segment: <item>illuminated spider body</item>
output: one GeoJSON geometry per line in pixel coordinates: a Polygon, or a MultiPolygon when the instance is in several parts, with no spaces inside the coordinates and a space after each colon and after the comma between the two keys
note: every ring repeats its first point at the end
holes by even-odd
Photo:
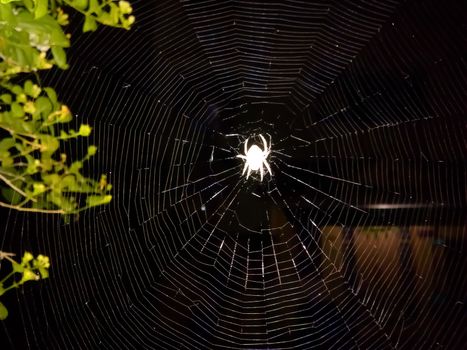
{"type": "Polygon", "coordinates": [[[244,175],[247,171],[247,180],[252,171],[260,171],[260,178],[262,182],[264,174],[263,164],[272,177],[272,173],[270,167],[266,159],[269,155],[271,151],[271,144],[268,148],[265,138],[261,134],[259,135],[263,142],[264,148],[262,151],[257,145],[253,145],[248,149],[248,139],[245,141],[244,148],[245,155],[237,155],[237,158],[241,158],[245,160],[245,164],[242,175],[244,175]]]}

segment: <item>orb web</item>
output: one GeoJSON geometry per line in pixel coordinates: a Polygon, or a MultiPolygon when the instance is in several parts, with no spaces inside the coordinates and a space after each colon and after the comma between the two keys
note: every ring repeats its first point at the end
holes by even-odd
{"type": "Polygon", "coordinates": [[[26,288],[13,296],[18,305],[13,318],[2,326],[11,346],[23,342],[28,348],[183,349],[365,349],[462,348],[465,344],[466,251],[464,242],[466,197],[466,66],[461,47],[465,47],[462,2],[412,1],[279,1],[145,1],[132,1],[138,21],[129,33],[103,28],[91,35],[81,35],[77,24],[70,53],[72,67],[66,72],[49,72],[43,82],[54,85],[75,114],[76,124],[88,122],[94,126],[91,139],[67,146],[70,154],[82,155],[89,144],[97,144],[99,151],[86,167],[89,174],[107,173],[113,188],[113,203],[84,213],[69,224],[58,217],[25,215],[3,210],[1,224],[3,251],[19,247],[49,254],[53,264],[50,278],[38,288],[26,288]],[[272,143],[268,161],[274,175],[265,174],[263,181],[244,181],[242,160],[236,157],[248,135],[270,134],[272,143]]]}

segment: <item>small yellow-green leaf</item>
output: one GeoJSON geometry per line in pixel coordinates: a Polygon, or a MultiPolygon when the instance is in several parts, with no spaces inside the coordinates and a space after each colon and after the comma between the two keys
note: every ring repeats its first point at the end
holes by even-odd
{"type": "Polygon", "coordinates": [[[64,123],[68,122],[72,120],[72,116],[70,111],[66,105],[62,105],[60,110],[60,114],[58,120],[59,122],[64,123]]]}
{"type": "Polygon", "coordinates": [[[40,87],[38,85],[34,84],[33,84],[31,80],[27,80],[24,85],[24,90],[26,94],[30,96],[30,97],[37,98],[41,91],[40,87]]]}
{"type": "Polygon", "coordinates": [[[22,93],[16,96],[16,101],[20,103],[25,103],[27,101],[27,97],[25,93],[22,93]]]}
{"type": "Polygon", "coordinates": [[[34,257],[33,256],[30,252],[25,252],[22,258],[22,263],[23,265],[28,263],[32,260],[33,260],[34,257]]]}
{"type": "Polygon", "coordinates": [[[88,147],[88,156],[92,156],[96,154],[97,150],[97,147],[93,145],[92,145],[88,147]]]}
{"type": "Polygon", "coordinates": [[[91,133],[92,128],[89,125],[85,124],[81,124],[78,133],[82,136],[86,137],[90,135],[91,133]]]}
{"type": "Polygon", "coordinates": [[[110,4],[109,2],[110,10],[110,14],[111,20],[113,24],[118,24],[119,20],[119,14],[120,16],[119,9],[119,8],[115,3],[111,2],[110,4]]]}
{"type": "Polygon", "coordinates": [[[5,307],[3,303],[0,302],[0,320],[4,320],[6,319],[8,315],[8,311],[6,307],[5,307]]]}
{"type": "Polygon", "coordinates": [[[129,2],[127,1],[119,1],[118,4],[119,7],[121,12],[124,14],[128,14],[132,12],[132,8],[129,2]]]}
{"type": "Polygon", "coordinates": [[[67,69],[68,67],[66,60],[66,55],[65,51],[62,47],[58,46],[52,46],[51,50],[55,61],[58,66],[59,67],[63,69],[67,69]]]}
{"type": "Polygon", "coordinates": [[[47,95],[49,98],[51,102],[54,106],[58,103],[57,98],[57,97],[56,93],[54,89],[49,87],[44,88],[45,92],[46,90],[47,95]]]}
{"type": "Polygon", "coordinates": [[[16,262],[12,262],[13,271],[19,273],[23,273],[24,269],[24,267],[20,264],[16,262]]]}
{"type": "Polygon", "coordinates": [[[43,268],[40,268],[38,269],[42,279],[45,279],[49,277],[49,274],[47,269],[43,268]]]}
{"type": "Polygon", "coordinates": [[[5,103],[8,104],[10,104],[12,101],[12,96],[9,94],[3,94],[1,95],[0,96],[0,100],[5,103]]]}
{"type": "Polygon", "coordinates": [[[11,90],[14,94],[19,95],[22,93],[23,93],[23,91],[22,87],[18,85],[14,85],[11,89],[11,90]]]}
{"type": "Polygon", "coordinates": [[[95,20],[90,16],[86,16],[85,19],[85,21],[83,27],[83,32],[95,31],[97,28],[97,24],[95,20]]]}
{"type": "Polygon", "coordinates": [[[21,107],[19,103],[15,102],[14,101],[11,105],[11,111],[13,115],[13,117],[18,118],[20,118],[24,116],[24,112],[22,107],[21,107]]]}
{"type": "Polygon", "coordinates": [[[36,196],[45,192],[46,188],[43,183],[34,183],[33,186],[33,195],[36,196]]]}
{"type": "Polygon", "coordinates": [[[72,6],[78,8],[76,9],[85,10],[87,8],[88,4],[88,0],[75,0],[72,2],[72,6]]]}
{"type": "Polygon", "coordinates": [[[77,161],[73,162],[69,169],[69,172],[72,173],[78,173],[81,168],[82,168],[83,164],[81,161],[77,161]]]}
{"type": "Polygon", "coordinates": [[[48,256],[45,256],[41,254],[40,253],[37,257],[36,261],[35,259],[36,266],[42,267],[45,268],[49,268],[50,266],[50,260],[48,256]]]}
{"type": "Polygon", "coordinates": [[[16,142],[15,139],[10,137],[11,138],[5,138],[1,140],[0,141],[0,152],[4,152],[7,151],[14,146],[16,142]]]}
{"type": "Polygon", "coordinates": [[[23,275],[20,281],[19,280],[19,284],[23,284],[28,281],[33,280],[38,280],[39,278],[39,276],[37,275],[31,270],[27,268],[25,268],[23,272],[23,275]]]}
{"type": "Polygon", "coordinates": [[[32,0],[22,0],[22,1],[28,10],[31,12],[34,10],[34,4],[32,0]]]}
{"type": "Polygon", "coordinates": [[[48,135],[42,135],[41,138],[41,152],[53,153],[54,152],[59,148],[59,142],[54,136],[48,135]]]}
{"type": "Polygon", "coordinates": [[[100,2],[97,0],[89,0],[89,7],[88,11],[92,13],[95,13],[98,17],[102,12],[102,10],[100,2]]]}
{"type": "Polygon", "coordinates": [[[52,108],[52,105],[50,101],[47,97],[43,96],[40,96],[35,102],[36,107],[36,111],[39,113],[43,113],[43,114],[47,115],[51,112],[52,108]]]}
{"type": "Polygon", "coordinates": [[[92,207],[101,205],[106,204],[110,202],[112,198],[112,196],[110,195],[101,196],[91,195],[86,198],[86,202],[88,207],[92,207]]]}
{"type": "MultiPolygon", "coordinates": [[[[8,204],[16,205],[21,202],[22,196],[20,196],[17,192],[12,189],[8,187],[0,187],[0,192],[3,198],[4,198],[10,203],[8,204]]],[[[6,167],[7,165],[3,163],[2,162],[2,166],[6,167]]]]}
{"type": "Polygon", "coordinates": [[[48,0],[35,0],[36,4],[35,10],[34,11],[34,15],[35,19],[41,18],[42,17],[48,13],[48,0]]]}

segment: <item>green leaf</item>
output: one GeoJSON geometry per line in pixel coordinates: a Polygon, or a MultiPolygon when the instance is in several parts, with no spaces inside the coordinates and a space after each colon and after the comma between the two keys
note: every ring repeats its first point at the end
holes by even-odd
{"type": "Polygon", "coordinates": [[[14,101],[11,105],[11,111],[13,115],[13,117],[18,118],[20,118],[24,116],[24,112],[23,109],[19,103],[15,102],[14,101]]]}
{"type": "Polygon", "coordinates": [[[78,174],[80,169],[82,168],[83,164],[81,161],[74,161],[69,169],[69,172],[72,173],[78,174]]]}
{"type": "Polygon", "coordinates": [[[37,19],[30,13],[26,11],[21,11],[16,16],[18,22],[16,30],[19,30],[25,33],[28,40],[32,37],[35,38],[36,45],[53,46],[69,47],[69,40],[63,31],[62,28],[54,18],[49,15],[45,15],[37,19]]]}
{"type": "Polygon", "coordinates": [[[41,152],[54,153],[59,147],[59,142],[54,136],[48,135],[41,135],[41,152]]]}
{"type": "Polygon", "coordinates": [[[87,152],[88,156],[92,156],[96,154],[97,150],[97,147],[93,145],[92,145],[88,147],[88,151],[87,152]]]}
{"type": "Polygon", "coordinates": [[[0,320],[4,320],[6,319],[8,315],[8,311],[6,307],[5,307],[3,303],[0,302],[0,320]]]}
{"type": "Polygon", "coordinates": [[[33,255],[29,252],[26,251],[23,255],[21,262],[22,265],[23,263],[23,265],[28,263],[34,259],[33,255]]]}
{"type": "Polygon", "coordinates": [[[41,194],[46,191],[46,187],[41,183],[34,183],[33,186],[33,195],[36,196],[40,194],[41,194]]]}
{"type": "Polygon", "coordinates": [[[45,115],[49,115],[51,113],[52,109],[52,105],[49,99],[43,96],[41,96],[35,101],[36,107],[36,111],[45,115]]]}
{"type": "Polygon", "coordinates": [[[36,6],[34,12],[34,16],[36,19],[40,18],[44,16],[48,13],[48,0],[35,0],[36,4],[36,6]]]}
{"type": "Polygon", "coordinates": [[[34,8],[34,4],[32,0],[22,0],[23,2],[23,3],[30,12],[33,12],[34,8]]]}
{"type": "Polygon", "coordinates": [[[23,93],[23,90],[21,86],[19,85],[15,85],[11,87],[11,90],[14,94],[19,95],[23,93]]]}
{"type": "Polygon", "coordinates": [[[85,19],[85,21],[83,27],[83,32],[95,31],[97,28],[97,24],[95,20],[90,16],[86,16],[85,19]]]}
{"type": "Polygon", "coordinates": [[[14,138],[13,138],[7,137],[9,138],[5,138],[0,141],[0,153],[3,152],[7,151],[14,146],[16,142],[14,138]]]}
{"type": "Polygon", "coordinates": [[[110,10],[110,15],[112,23],[117,24],[118,24],[119,20],[119,16],[120,14],[118,6],[115,3],[111,2],[110,4],[109,2],[110,10]]]}
{"type": "Polygon", "coordinates": [[[51,49],[54,59],[58,67],[63,68],[61,69],[66,69],[68,68],[65,50],[61,47],[57,46],[53,46],[51,49]]]}
{"type": "Polygon", "coordinates": [[[88,11],[92,13],[95,13],[98,17],[102,12],[102,10],[100,2],[97,0],[90,0],[89,3],[89,7],[88,11]]]}
{"type": "Polygon", "coordinates": [[[72,6],[76,7],[77,9],[84,10],[87,8],[88,4],[88,0],[75,0],[72,2],[72,6]]]}
{"type": "Polygon", "coordinates": [[[58,122],[63,123],[67,123],[71,121],[72,119],[72,114],[71,114],[68,109],[68,112],[61,112],[59,118],[58,117],[58,122]]]}
{"type": "Polygon", "coordinates": [[[46,91],[48,98],[49,96],[50,101],[53,105],[55,109],[57,109],[58,103],[58,101],[56,93],[54,89],[49,87],[44,88],[45,92],[46,91]]]}
{"type": "Polygon", "coordinates": [[[16,205],[21,202],[21,197],[17,192],[12,189],[8,187],[0,187],[0,191],[2,194],[3,198],[5,198],[8,203],[12,205],[16,205]]]}
{"type": "Polygon", "coordinates": [[[4,24],[14,27],[16,23],[16,19],[12,11],[12,6],[1,1],[0,4],[0,19],[6,23],[4,24]]]}
{"type": "Polygon", "coordinates": [[[92,207],[101,205],[109,203],[111,201],[112,197],[111,195],[107,195],[99,196],[95,195],[91,195],[87,197],[86,200],[87,207],[92,207]]]}
{"type": "Polygon", "coordinates": [[[86,137],[90,135],[91,133],[92,128],[88,125],[84,124],[81,124],[78,133],[82,136],[86,137]]]}
{"type": "Polygon", "coordinates": [[[42,279],[45,279],[49,277],[49,274],[47,269],[45,268],[40,268],[38,269],[42,279]]]}
{"type": "Polygon", "coordinates": [[[22,265],[14,261],[10,262],[12,263],[13,271],[19,273],[23,273],[25,269],[24,268],[22,265]]]}
{"type": "Polygon", "coordinates": [[[43,175],[42,177],[45,183],[49,185],[52,187],[56,186],[60,181],[60,176],[56,174],[52,174],[48,175],[43,175]]]}
{"type": "Polygon", "coordinates": [[[14,164],[14,160],[11,156],[9,152],[0,152],[0,166],[4,167],[5,168],[9,168],[13,166],[14,164]]]}
{"type": "Polygon", "coordinates": [[[20,281],[19,280],[19,284],[23,284],[28,281],[38,280],[39,278],[40,277],[33,272],[33,271],[28,268],[25,268],[23,272],[23,275],[20,281]]]}
{"type": "Polygon", "coordinates": [[[71,175],[68,175],[64,177],[60,183],[62,190],[71,192],[75,192],[80,190],[80,188],[79,184],[76,183],[76,179],[75,176],[71,175]]]}
{"type": "Polygon", "coordinates": [[[0,100],[3,102],[7,104],[11,104],[12,100],[12,96],[9,94],[3,94],[1,95],[0,96],[0,100]]]}
{"type": "Polygon", "coordinates": [[[31,80],[27,80],[24,85],[24,92],[29,96],[35,98],[37,98],[41,91],[41,90],[38,85],[34,84],[33,84],[31,80]]]}

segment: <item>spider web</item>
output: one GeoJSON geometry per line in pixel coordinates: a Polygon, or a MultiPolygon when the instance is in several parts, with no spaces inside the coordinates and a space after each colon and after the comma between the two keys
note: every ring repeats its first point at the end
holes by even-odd
{"type": "Polygon", "coordinates": [[[270,2],[208,0],[204,1],[134,1],[137,23],[129,33],[103,28],[91,35],[81,35],[78,21],[74,27],[70,71],[45,75],[44,83],[55,85],[76,115],[76,124],[88,122],[95,127],[91,139],[68,147],[67,152],[78,156],[94,143],[100,150],[87,166],[90,174],[107,173],[114,187],[112,204],[82,214],[78,221],[66,224],[58,217],[29,215],[0,211],[3,251],[33,250],[51,256],[51,278],[39,286],[28,286],[6,301],[12,316],[1,326],[11,347],[68,349],[81,348],[130,349],[152,348],[177,349],[296,349],[416,349],[465,347],[466,252],[465,247],[466,170],[466,121],[465,5],[460,1],[362,1],[270,2]],[[273,175],[242,177],[243,161],[237,157],[246,139],[261,134],[271,142],[270,163],[273,175]]]}

